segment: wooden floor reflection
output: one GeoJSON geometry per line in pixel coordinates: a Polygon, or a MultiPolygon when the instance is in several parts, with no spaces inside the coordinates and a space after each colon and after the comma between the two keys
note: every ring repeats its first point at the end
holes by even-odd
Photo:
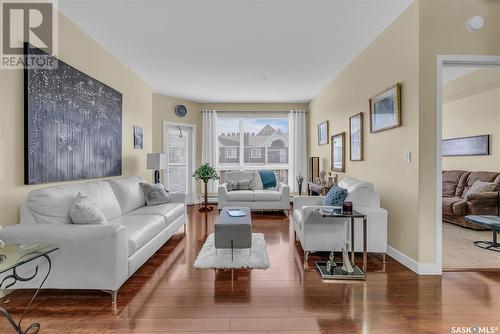
{"type": "MultiPolygon", "coordinates": [[[[254,232],[264,233],[271,265],[269,270],[252,270],[221,271],[194,269],[192,265],[206,237],[212,232],[217,210],[207,214],[199,214],[196,206],[188,208],[189,220],[186,236],[181,230],[126,282],[119,292],[116,308],[111,307],[109,295],[94,291],[65,291],[43,290],[24,322],[41,321],[42,333],[233,333],[246,334],[253,333],[323,333],[451,333],[453,327],[471,326],[500,327],[500,272],[465,273],[445,273],[443,277],[429,276],[418,276],[389,257],[384,271],[380,256],[369,256],[368,277],[367,282],[335,283],[323,283],[312,264],[319,256],[310,255],[308,268],[304,269],[301,248],[294,240],[288,217],[280,213],[256,213],[252,215],[254,232]]],[[[3,305],[15,314],[19,313],[30,297],[29,292],[17,291],[7,297],[10,301],[3,305]]],[[[0,317],[0,333],[12,333],[6,321],[0,317]]]]}

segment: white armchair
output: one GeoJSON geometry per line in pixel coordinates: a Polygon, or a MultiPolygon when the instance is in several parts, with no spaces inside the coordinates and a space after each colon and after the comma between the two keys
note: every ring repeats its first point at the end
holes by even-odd
{"type": "MultiPolygon", "coordinates": [[[[306,261],[310,252],[321,251],[340,251],[345,240],[351,241],[349,219],[338,219],[324,218],[316,212],[316,208],[322,208],[323,196],[296,196],[293,200],[293,226],[296,237],[300,242],[304,251],[306,261]]],[[[380,196],[375,190],[372,184],[350,178],[345,178],[338,183],[340,187],[347,189],[348,193],[346,200],[353,202],[353,209],[367,216],[367,244],[368,252],[383,253],[384,263],[387,250],[387,211],[380,207],[380,196]]],[[[355,222],[355,236],[354,245],[357,252],[363,251],[363,239],[362,226],[361,222],[355,222]]]]}

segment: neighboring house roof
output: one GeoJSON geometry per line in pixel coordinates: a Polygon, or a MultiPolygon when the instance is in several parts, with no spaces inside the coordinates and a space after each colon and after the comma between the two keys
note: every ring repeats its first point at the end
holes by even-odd
{"type": "MultiPolygon", "coordinates": [[[[270,146],[273,141],[278,140],[282,140],[287,147],[288,141],[288,135],[284,133],[279,129],[274,129],[271,125],[267,125],[256,134],[245,133],[245,145],[256,147],[261,147],[270,146]]],[[[222,135],[218,136],[219,142],[222,146],[239,146],[239,134],[234,134],[230,133],[226,134],[223,133],[222,135]]]]}

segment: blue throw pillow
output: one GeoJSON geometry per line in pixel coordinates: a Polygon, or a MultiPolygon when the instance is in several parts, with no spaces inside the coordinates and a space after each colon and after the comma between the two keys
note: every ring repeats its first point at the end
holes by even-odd
{"type": "Polygon", "coordinates": [[[347,196],[347,190],[343,188],[339,187],[335,185],[330,190],[324,198],[323,201],[323,206],[342,206],[343,203],[347,196]]]}
{"type": "Polygon", "coordinates": [[[259,170],[259,172],[263,186],[264,189],[271,188],[275,188],[276,186],[276,178],[274,172],[269,170],[259,170]]]}

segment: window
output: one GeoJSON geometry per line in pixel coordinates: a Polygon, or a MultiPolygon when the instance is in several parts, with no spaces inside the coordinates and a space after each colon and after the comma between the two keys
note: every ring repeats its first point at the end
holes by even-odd
{"type": "Polygon", "coordinates": [[[260,159],[261,157],[261,149],[260,147],[258,148],[251,148],[251,158],[254,159],[260,159]]]}
{"type": "Polygon", "coordinates": [[[233,159],[237,158],[237,149],[235,148],[227,148],[226,153],[226,157],[229,159],[233,159]]]}
{"type": "Polygon", "coordinates": [[[287,162],[288,160],[288,151],[284,149],[280,149],[280,162],[287,162]]]}
{"type": "Polygon", "coordinates": [[[285,114],[281,117],[248,117],[245,115],[242,117],[219,114],[217,127],[218,131],[218,163],[217,168],[223,178],[224,172],[232,170],[247,170],[268,169],[278,171],[281,181],[287,183],[288,167],[288,118],[285,114]]]}

